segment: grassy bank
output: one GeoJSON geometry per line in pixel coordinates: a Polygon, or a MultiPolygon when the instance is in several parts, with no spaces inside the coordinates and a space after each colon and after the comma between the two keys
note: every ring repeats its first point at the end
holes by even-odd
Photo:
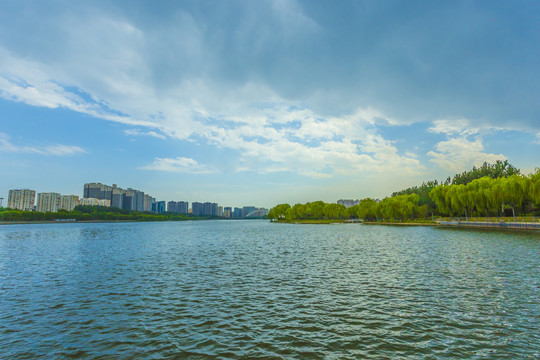
{"type": "Polygon", "coordinates": [[[437,221],[427,220],[418,220],[414,221],[387,221],[367,222],[363,222],[363,224],[370,225],[383,225],[404,226],[437,226],[439,225],[437,221]]]}
{"type": "Polygon", "coordinates": [[[288,220],[280,219],[278,220],[274,220],[271,222],[277,223],[298,224],[330,224],[343,223],[347,223],[351,221],[342,220],[316,219],[302,219],[288,220]]]}
{"type": "MultiPolygon", "coordinates": [[[[539,230],[538,225],[539,223],[537,218],[533,218],[533,221],[525,217],[521,219],[508,218],[504,219],[498,218],[483,218],[485,221],[461,221],[461,223],[449,224],[446,223],[440,224],[438,220],[442,220],[444,219],[432,220],[391,221],[371,221],[357,222],[358,224],[367,225],[400,226],[425,226],[453,228],[481,228],[499,230],[524,230],[528,231],[533,230],[539,230]],[[530,225],[531,223],[536,225],[530,225]]],[[[283,219],[271,221],[276,223],[297,224],[341,224],[350,223],[350,220],[317,220],[313,219],[307,220],[300,220],[288,221],[283,219]]]]}

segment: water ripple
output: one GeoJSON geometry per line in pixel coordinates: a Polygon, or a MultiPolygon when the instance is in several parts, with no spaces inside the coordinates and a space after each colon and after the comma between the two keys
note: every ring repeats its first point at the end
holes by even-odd
{"type": "Polygon", "coordinates": [[[540,278],[538,234],[476,231],[448,231],[430,228],[371,227],[354,225],[310,226],[272,224],[262,221],[207,221],[171,223],[14,225],[0,228],[0,356],[11,359],[58,358],[85,358],[274,359],[440,358],[449,359],[478,358],[540,358],[540,278]]]}

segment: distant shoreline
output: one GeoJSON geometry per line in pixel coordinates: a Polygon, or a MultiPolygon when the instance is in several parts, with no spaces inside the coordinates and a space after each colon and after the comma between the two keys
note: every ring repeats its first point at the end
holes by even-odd
{"type": "Polygon", "coordinates": [[[7,221],[0,222],[0,225],[10,225],[33,224],[63,224],[86,223],[117,223],[138,222],[163,222],[161,221],[148,221],[126,220],[90,220],[68,221],[54,221],[48,220],[38,221],[32,220],[30,221],[7,221]]]}
{"type": "Polygon", "coordinates": [[[266,220],[268,219],[248,218],[240,218],[236,219],[224,218],[186,218],[188,219],[168,220],[96,220],[87,220],[65,221],[44,220],[42,221],[37,220],[21,221],[0,221],[0,225],[11,225],[34,224],[66,224],[89,223],[150,223],[177,222],[194,221],[217,220],[231,221],[240,220],[247,220],[251,221],[256,220],[266,220]]]}
{"type": "MultiPolygon", "coordinates": [[[[510,230],[527,230],[540,231],[540,223],[526,222],[494,222],[484,221],[480,222],[472,221],[457,221],[453,222],[449,221],[438,221],[416,222],[390,222],[386,221],[376,222],[366,222],[351,222],[353,223],[365,225],[392,226],[422,226],[446,228],[473,229],[487,229],[510,230]]],[[[293,221],[273,221],[276,223],[309,225],[310,224],[316,225],[333,224],[350,224],[350,221],[336,220],[297,220],[293,221]]]]}

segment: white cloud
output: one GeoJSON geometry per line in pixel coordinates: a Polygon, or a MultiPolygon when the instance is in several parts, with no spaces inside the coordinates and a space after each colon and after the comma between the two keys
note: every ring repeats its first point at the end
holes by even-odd
{"type": "Polygon", "coordinates": [[[58,144],[59,145],[54,145],[46,146],[42,148],[43,154],[50,155],[57,155],[61,156],[66,155],[70,155],[80,153],[86,153],[86,151],[81,148],[77,146],[60,145],[58,144]]]}
{"type": "MultiPolygon", "coordinates": [[[[400,154],[395,146],[376,132],[374,125],[383,118],[389,124],[398,123],[373,107],[359,108],[353,113],[340,116],[327,116],[283,98],[265,84],[249,80],[223,92],[220,84],[204,77],[181,78],[179,82],[156,89],[147,75],[151,70],[136,51],[144,35],[132,27],[115,22],[102,20],[103,26],[108,27],[111,33],[127,44],[120,54],[113,48],[114,42],[102,43],[86,39],[92,49],[85,51],[89,59],[93,59],[93,54],[113,52],[119,57],[112,63],[83,59],[52,68],[40,63],[19,58],[0,48],[0,60],[10,64],[0,71],[0,96],[13,101],[23,102],[34,106],[61,107],[106,120],[144,127],[124,131],[128,136],[148,136],[193,141],[197,139],[218,147],[237,150],[239,154],[236,171],[247,169],[261,173],[281,171],[293,172],[317,178],[343,174],[356,174],[363,171],[402,171],[409,174],[421,172],[422,166],[412,153],[400,154]],[[68,89],[84,89],[84,96],[68,89]],[[136,64],[137,72],[132,71],[131,61],[136,64]]],[[[143,167],[169,171],[203,172],[209,170],[198,165],[183,163],[181,159],[157,158],[153,165],[143,167]]],[[[81,29],[76,28],[73,33],[80,33],[81,29]]],[[[76,49],[81,45],[74,42],[76,49]]]]}
{"type": "Polygon", "coordinates": [[[126,135],[137,136],[149,136],[161,139],[166,139],[166,136],[165,136],[154,131],[150,131],[146,132],[142,131],[139,129],[126,129],[128,130],[124,130],[124,132],[126,135]]]}
{"type": "MultiPolygon", "coordinates": [[[[0,46],[0,63],[4,64],[0,70],[0,97],[10,101],[21,102],[33,106],[52,108],[64,108],[94,117],[126,124],[154,127],[157,125],[149,121],[140,121],[107,109],[107,104],[96,95],[91,93],[87,94],[92,100],[85,100],[80,95],[68,90],[58,82],[57,78],[61,79],[65,77],[54,69],[41,63],[14,56],[0,46]]],[[[68,85],[77,87],[76,84],[68,85]]]]}
{"type": "Polygon", "coordinates": [[[440,142],[435,146],[435,151],[430,151],[426,154],[432,159],[430,161],[436,164],[442,168],[448,170],[455,172],[459,172],[472,167],[473,166],[479,166],[485,162],[493,163],[497,160],[506,160],[507,158],[502,154],[491,154],[483,152],[484,148],[481,140],[478,138],[473,141],[471,141],[465,138],[455,138],[440,142]]]}
{"type": "Polygon", "coordinates": [[[448,135],[460,135],[465,136],[477,134],[479,131],[479,129],[471,126],[469,120],[465,119],[441,119],[433,121],[434,126],[428,128],[428,131],[435,133],[440,133],[448,135]]]}
{"type": "Polygon", "coordinates": [[[498,160],[507,160],[506,156],[502,154],[485,153],[482,139],[482,135],[502,131],[511,130],[509,127],[505,129],[486,124],[480,125],[473,127],[470,120],[461,118],[462,119],[442,119],[433,121],[434,126],[428,128],[428,131],[447,135],[447,140],[436,144],[433,151],[429,151],[427,154],[431,162],[436,164],[443,169],[455,172],[460,172],[473,166],[479,166],[485,162],[492,163],[498,160]],[[474,140],[470,139],[474,134],[474,140]]]}
{"type": "Polygon", "coordinates": [[[16,145],[11,142],[8,135],[4,133],[0,133],[0,151],[4,152],[19,153],[24,153],[46,155],[62,156],[71,155],[79,153],[86,153],[86,151],[80,147],[76,146],[63,145],[59,144],[43,146],[38,146],[16,145]]]}
{"type": "Polygon", "coordinates": [[[368,129],[372,118],[360,118],[356,115],[327,119],[306,109],[277,108],[279,109],[261,109],[250,116],[258,120],[253,123],[247,124],[228,129],[213,127],[207,135],[208,139],[217,145],[237,149],[241,153],[239,169],[247,169],[263,173],[281,171],[296,172],[303,175],[320,178],[340,174],[355,174],[361,171],[401,170],[406,173],[418,173],[422,168],[418,160],[408,156],[400,155],[394,145],[377,134],[373,128],[368,129]],[[289,122],[283,122],[283,118],[287,118],[289,122]],[[279,118],[279,124],[273,121],[279,118]]]}
{"type": "Polygon", "coordinates": [[[181,173],[204,174],[215,173],[217,171],[197,162],[197,161],[191,158],[179,157],[174,158],[155,158],[152,164],[140,168],[146,170],[156,170],[161,171],[181,173]]]}

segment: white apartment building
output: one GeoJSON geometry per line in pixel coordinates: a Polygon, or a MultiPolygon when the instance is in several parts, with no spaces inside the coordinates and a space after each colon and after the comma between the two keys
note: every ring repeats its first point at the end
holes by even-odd
{"type": "Polygon", "coordinates": [[[75,206],[79,205],[79,196],[71,195],[62,195],[60,200],[60,204],[59,209],[64,209],[70,211],[74,210],[75,206]]]}
{"type": "Polygon", "coordinates": [[[33,211],[35,200],[35,191],[27,189],[15,189],[13,190],[9,190],[8,201],[8,208],[27,211],[33,211]]]}
{"type": "Polygon", "coordinates": [[[58,193],[39,193],[37,203],[37,212],[57,212],[59,208],[61,195],[58,193]]]}

